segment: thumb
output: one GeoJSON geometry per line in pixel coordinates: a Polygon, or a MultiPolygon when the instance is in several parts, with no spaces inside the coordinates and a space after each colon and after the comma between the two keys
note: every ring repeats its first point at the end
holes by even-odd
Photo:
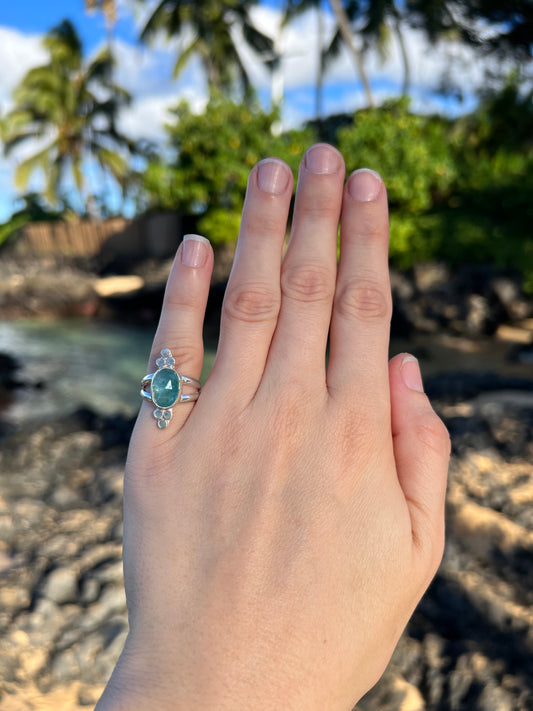
{"type": "Polygon", "coordinates": [[[428,553],[438,566],[441,560],[444,541],[444,505],[450,450],[450,439],[445,425],[435,412],[423,390],[423,384],[418,361],[414,356],[404,353],[393,358],[389,364],[389,376],[391,400],[391,422],[394,452],[398,478],[410,511],[414,543],[422,553],[428,553]]]}

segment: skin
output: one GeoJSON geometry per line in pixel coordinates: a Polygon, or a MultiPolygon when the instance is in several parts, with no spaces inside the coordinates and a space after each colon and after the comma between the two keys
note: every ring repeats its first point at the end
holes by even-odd
{"type": "MultiPolygon", "coordinates": [[[[124,651],[96,710],[263,709],[349,711],[382,675],[403,629],[441,561],[444,538],[444,501],[450,447],[448,433],[425,396],[416,358],[402,353],[388,362],[391,302],[388,268],[388,222],[386,188],[376,173],[358,170],[346,180],[343,158],[334,148],[321,143],[310,148],[301,162],[290,242],[283,259],[282,251],[293,181],[289,168],[275,158],[260,162],[250,174],[237,251],[223,306],[220,341],[215,364],[197,403],[177,405],[169,428],[158,431],[150,402],[143,404],[131,441],[124,483],[124,566],[130,630],[124,651]],[[337,267],[337,233],[341,224],[340,260],[337,267]],[[329,333],[330,353],[327,369],[325,355],[329,333]]],[[[169,280],[148,373],[163,346],[171,348],[180,372],[199,378],[203,359],[202,326],[214,253],[206,242],[190,240],[180,246],[169,280]]]]}

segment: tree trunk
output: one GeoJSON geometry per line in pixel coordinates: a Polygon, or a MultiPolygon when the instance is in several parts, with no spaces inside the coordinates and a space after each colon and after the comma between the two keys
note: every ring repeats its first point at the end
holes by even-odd
{"type": "Polygon", "coordinates": [[[323,41],[324,31],[322,9],[322,3],[318,1],[317,8],[318,37],[317,44],[317,61],[318,61],[315,92],[315,117],[318,123],[322,120],[323,107],[323,90],[324,70],[323,41]]]}
{"type": "Polygon", "coordinates": [[[402,95],[407,97],[410,87],[410,66],[409,59],[406,48],[403,33],[399,16],[396,11],[394,18],[394,26],[400,48],[404,70],[404,74],[402,90],[402,95]]]}
{"type": "Polygon", "coordinates": [[[362,56],[360,52],[356,47],[353,40],[349,19],[343,6],[340,0],[330,0],[330,2],[335,14],[340,33],[354,61],[358,73],[363,86],[368,106],[373,107],[375,106],[370,86],[364,67],[362,56]]]}

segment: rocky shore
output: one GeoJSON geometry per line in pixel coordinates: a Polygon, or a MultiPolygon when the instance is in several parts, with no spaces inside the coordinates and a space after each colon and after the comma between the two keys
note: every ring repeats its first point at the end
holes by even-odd
{"type": "MultiPolygon", "coordinates": [[[[447,505],[447,547],[439,573],[414,615],[382,681],[357,707],[362,711],[531,711],[533,700],[533,380],[491,375],[455,375],[427,379],[427,389],[452,433],[453,449],[447,505]]],[[[121,515],[123,466],[132,422],[119,417],[105,418],[85,409],[71,417],[4,434],[0,459],[0,711],[55,709],[78,711],[94,705],[119,654],[128,630],[121,566],[121,515]]]]}
{"type": "MultiPolygon", "coordinates": [[[[426,389],[452,434],[453,449],[447,504],[447,547],[440,570],[408,626],[384,678],[358,706],[359,711],[531,711],[533,707],[533,377],[533,299],[523,292],[516,274],[477,266],[453,271],[442,265],[429,263],[407,273],[391,272],[395,307],[392,334],[433,366],[426,377],[426,389]],[[460,349],[465,373],[434,364],[447,342],[460,349]],[[490,344],[504,346],[505,372],[491,369],[490,344]],[[483,363],[475,346],[484,341],[483,363]]],[[[128,629],[121,559],[123,467],[133,421],[81,409],[72,416],[32,424],[21,430],[5,422],[0,429],[0,711],[48,710],[79,711],[95,704],[120,652],[128,629]]],[[[171,261],[148,261],[134,265],[127,274],[106,274],[95,264],[11,259],[0,262],[0,318],[33,317],[58,319],[66,316],[156,322],[171,261]]],[[[15,358],[0,354],[0,410],[8,405],[15,391],[30,386],[20,380],[15,358]]],[[[213,280],[206,322],[206,335],[216,337],[226,272],[222,269],[213,280]]],[[[30,387],[48,387],[39,381],[30,387]]]]}
{"type": "MultiPolygon", "coordinates": [[[[161,260],[147,259],[123,265],[123,269],[103,267],[92,260],[12,255],[0,261],[0,319],[23,318],[61,318],[71,316],[99,317],[124,321],[153,323],[157,320],[172,259],[161,260]]],[[[454,270],[441,263],[418,264],[409,272],[391,271],[391,282],[395,306],[392,325],[392,336],[409,336],[414,333],[436,333],[445,329],[448,333],[470,337],[489,336],[533,318],[533,295],[524,293],[519,273],[487,266],[466,265],[454,270]]],[[[231,267],[232,249],[222,249],[217,252],[206,322],[207,331],[214,336],[217,332],[224,288],[231,267]]],[[[531,342],[521,343],[527,349],[531,342]]],[[[531,348],[527,357],[533,360],[531,348]]]]}

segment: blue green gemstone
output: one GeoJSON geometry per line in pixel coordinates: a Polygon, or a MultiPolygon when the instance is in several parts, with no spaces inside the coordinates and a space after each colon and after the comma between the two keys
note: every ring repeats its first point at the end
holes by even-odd
{"type": "Polygon", "coordinates": [[[175,404],[179,396],[180,386],[179,378],[177,372],[171,368],[161,368],[154,374],[151,385],[152,400],[157,407],[162,408],[170,408],[175,404]]]}

